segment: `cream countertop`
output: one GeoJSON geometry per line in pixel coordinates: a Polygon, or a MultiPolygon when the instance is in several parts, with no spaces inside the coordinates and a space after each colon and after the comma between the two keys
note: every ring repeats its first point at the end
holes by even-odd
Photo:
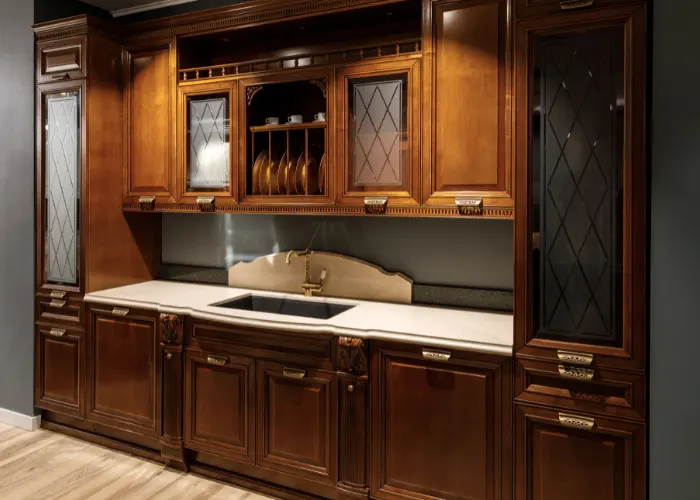
{"type": "Polygon", "coordinates": [[[137,308],[180,315],[235,325],[266,328],[281,330],[325,333],[371,339],[389,340],[511,356],[513,347],[513,314],[364,301],[320,297],[306,298],[299,294],[276,293],[221,286],[192,284],[164,281],[150,281],[143,283],[91,293],[85,296],[85,302],[137,308]],[[250,294],[350,305],[355,307],[327,320],[215,307],[210,305],[233,299],[243,297],[250,294]]]}

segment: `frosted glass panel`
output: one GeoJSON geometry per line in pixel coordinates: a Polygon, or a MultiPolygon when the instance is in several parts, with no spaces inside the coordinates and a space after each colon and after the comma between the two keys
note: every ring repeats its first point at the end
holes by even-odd
{"type": "Polygon", "coordinates": [[[45,158],[46,180],[46,281],[74,285],[78,285],[78,209],[80,154],[80,93],[76,91],[46,96],[46,137],[45,158]]]}
{"type": "Polygon", "coordinates": [[[230,182],[230,161],[228,104],[228,97],[214,97],[208,96],[200,98],[189,98],[188,103],[189,124],[188,137],[189,148],[188,159],[188,190],[223,190],[228,189],[230,182]]]}
{"type": "Polygon", "coordinates": [[[356,186],[402,186],[404,182],[406,162],[405,154],[406,144],[406,80],[400,76],[389,76],[378,78],[352,80],[351,99],[351,139],[350,143],[352,155],[350,162],[352,169],[351,181],[356,186]]]}

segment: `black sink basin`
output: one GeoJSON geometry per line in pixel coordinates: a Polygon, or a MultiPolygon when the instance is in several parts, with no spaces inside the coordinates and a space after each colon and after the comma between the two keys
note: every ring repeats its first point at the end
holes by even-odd
{"type": "Polygon", "coordinates": [[[321,319],[328,319],[354,307],[343,305],[309,301],[252,295],[217,304],[213,304],[210,306],[251,311],[321,319]]]}

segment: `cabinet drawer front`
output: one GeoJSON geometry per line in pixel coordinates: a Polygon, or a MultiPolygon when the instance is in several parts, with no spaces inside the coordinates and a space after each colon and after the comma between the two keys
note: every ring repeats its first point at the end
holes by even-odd
{"type": "Polygon", "coordinates": [[[185,409],[185,444],[187,448],[212,453],[236,460],[253,463],[255,458],[255,390],[254,363],[253,359],[189,350],[186,354],[185,409]]]}
{"type": "Polygon", "coordinates": [[[562,413],[558,411],[521,405],[517,405],[515,420],[515,468],[516,500],[534,499],[539,500],[641,500],[645,499],[645,425],[598,417],[592,418],[562,413]],[[580,422],[587,425],[578,428],[571,428],[580,422]]]}
{"type": "Polygon", "coordinates": [[[634,2],[638,2],[640,0],[516,0],[516,18],[535,17],[548,14],[558,14],[568,12],[582,11],[634,2]]]}
{"type": "Polygon", "coordinates": [[[334,374],[311,369],[302,369],[274,363],[257,362],[258,395],[257,422],[257,465],[298,476],[332,484],[337,483],[337,380],[334,374]]]}
{"type": "Polygon", "coordinates": [[[86,77],[86,36],[78,36],[54,41],[37,44],[37,79],[38,83],[43,83],[82,78],[86,77]]]}
{"type": "Polygon", "coordinates": [[[38,325],[36,338],[35,385],[35,403],[37,407],[63,414],[83,418],[84,377],[82,332],[75,330],[69,330],[62,326],[38,325]]]}
{"type": "Polygon", "coordinates": [[[49,295],[41,295],[37,296],[36,307],[36,315],[37,321],[65,324],[70,326],[84,328],[84,305],[82,300],[66,298],[59,299],[53,298],[49,295]]]}
{"type": "Polygon", "coordinates": [[[158,343],[155,317],[137,316],[138,312],[129,310],[125,316],[91,310],[88,339],[88,420],[160,438],[161,384],[161,357],[156,355],[158,351],[158,343]]]}
{"type": "Polygon", "coordinates": [[[564,363],[552,363],[536,360],[518,359],[516,363],[516,399],[521,402],[561,407],[571,411],[588,412],[614,417],[644,420],[646,406],[645,379],[643,374],[637,373],[617,372],[594,366],[583,368],[564,363]]]}

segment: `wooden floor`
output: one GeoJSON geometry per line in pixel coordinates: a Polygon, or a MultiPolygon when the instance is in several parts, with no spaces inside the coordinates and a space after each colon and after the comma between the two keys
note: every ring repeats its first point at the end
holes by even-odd
{"type": "Polygon", "coordinates": [[[265,500],[267,497],[190,474],[184,474],[166,469],[161,465],[45,430],[30,432],[0,424],[0,500],[89,499],[106,499],[163,500],[176,499],[199,500],[265,500]]]}

